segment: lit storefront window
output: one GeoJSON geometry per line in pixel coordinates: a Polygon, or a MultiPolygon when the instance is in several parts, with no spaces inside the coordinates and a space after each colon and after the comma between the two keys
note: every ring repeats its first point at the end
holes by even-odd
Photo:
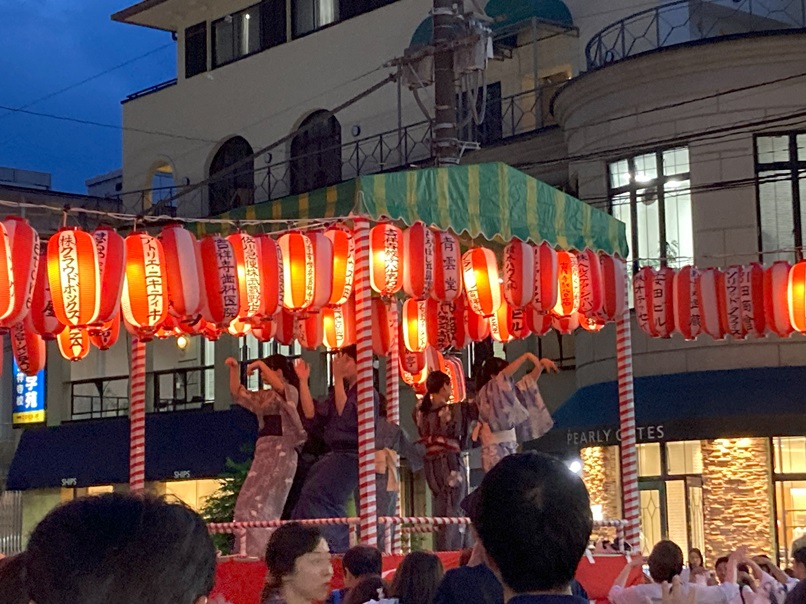
{"type": "Polygon", "coordinates": [[[787,561],[789,557],[789,549],[792,542],[806,534],[806,437],[777,437],[773,439],[774,453],[776,527],[777,548],[780,561],[787,561]]]}
{"type": "Polygon", "coordinates": [[[165,494],[167,498],[175,497],[198,512],[203,506],[207,498],[218,490],[222,481],[215,479],[201,479],[197,480],[169,481],[165,483],[165,494]]]}

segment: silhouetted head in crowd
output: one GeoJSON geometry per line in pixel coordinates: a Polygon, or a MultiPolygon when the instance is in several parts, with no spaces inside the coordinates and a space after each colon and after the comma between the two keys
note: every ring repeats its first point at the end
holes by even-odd
{"type": "Polygon", "coordinates": [[[277,373],[279,378],[299,389],[300,385],[299,378],[294,369],[292,361],[282,354],[273,354],[262,360],[269,369],[277,373]]]}
{"type": "Polygon", "coordinates": [[[350,548],[344,555],[342,562],[344,570],[344,583],[345,587],[350,588],[354,587],[362,577],[373,575],[381,575],[382,571],[382,555],[378,548],[366,545],[358,545],[350,548]]]}
{"type": "Polygon", "coordinates": [[[267,545],[265,560],[269,572],[261,601],[264,601],[272,590],[279,590],[285,600],[293,600],[306,599],[310,601],[324,601],[330,590],[330,583],[333,573],[328,545],[318,528],[311,526],[305,526],[298,523],[293,523],[280,526],[271,536],[267,545]]]}
{"type": "Polygon", "coordinates": [[[391,596],[398,599],[401,604],[432,604],[438,586],[444,575],[443,565],[439,557],[433,553],[421,551],[409,553],[403,560],[396,571],[391,587],[391,596]]]}
{"type": "Polygon", "coordinates": [[[206,526],[201,517],[185,505],[150,496],[127,495],[113,493],[73,500],[52,510],[32,532],[25,554],[25,582],[31,601],[37,604],[105,604],[112,601],[118,604],[204,604],[213,586],[216,567],[216,552],[206,526]]]}
{"type": "Polygon", "coordinates": [[[5,604],[29,604],[29,599],[26,587],[24,581],[25,564],[24,555],[17,555],[0,559],[0,600],[5,604]]]}
{"type": "Polygon", "coordinates": [[[667,582],[671,584],[673,577],[678,575],[682,572],[683,566],[683,554],[681,548],[676,544],[669,540],[662,540],[655,545],[648,559],[649,572],[652,579],[658,583],[667,582]]]}
{"type": "Polygon", "coordinates": [[[490,357],[483,362],[481,369],[477,375],[476,382],[476,393],[481,392],[483,387],[510,364],[505,360],[497,357],[490,357]]]}
{"type": "Polygon", "coordinates": [[[588,493],[582,480],[557,458],[534,452],[526,452],[505,457],[487,473],[479,488],[478,503],[472,520],[483,547],[488,565],[503,582],[505,601],[515,595],[542,592],[570,593],[569,585],[587,547],[592,528],[592,518],[588,493]]]}
{"type": "Polygon", "coordinates": [[[806,580],[806,547],[801,547],[792,551],[792,557],[793,561],[792,568],[794,576],[800,581],[806,580]]]}
{"type": "Polygon", "coordinates": [[[422,400],[420,408],[423,412],[427,412],[431,411],[435,403],[440,404],[447,401],[450,397],[451,393],[451,379],[449,375],[441,371],[433,371],[426,377],[426,393],[422,400]]]}
{"type": "Polygon", "coordinates": [[[389,588],[386,582],[378,575],[364,575],[349,591],[345,597],[343,604],[364,604],[373,600],[379,601],[379,600],[387,597],[389,592],[389,588]]]}

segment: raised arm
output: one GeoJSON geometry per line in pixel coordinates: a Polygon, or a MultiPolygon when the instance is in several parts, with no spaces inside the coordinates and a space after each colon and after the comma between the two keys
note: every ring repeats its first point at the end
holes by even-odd
{"type": "Polygon", "coordinates": [[[533,353],[528,352],[523,354],[508,364],[501,372],[505,375],[511,377],[527,362],[531,362],[535,367],[539,366],[539,360],[533,353]]]}
{"type": "Polygon", "coordinates": [[[236,359],[229,357],[225,362],[230,370],[229,384],[232,398],[235,403],[251,411],[258,415],[260,410],[259,405],[254,398],[252,393],[243,386],[240,380],[240,364],[236,359]]]}
{"type": "Polygon", "coordinates": [[[625,587],[628,579],[633,569],[642,567],[644,563],[643,557],[639,555],[631,558],[630,562],[626,564],[614,582],[614,587],[623,588],[625,587]]]}
{"type": "Polygon", "coordinates": [[[344,381],[344,354],[337,354],[333,359],[332,363],[334,386],[334,401],[337,414],[341,416],[346,405],[347,397],[344,381]]]}
{"type": "Polygon", "coordinates": [[[314,402],[309,388],[310,366],[302,359],[297,359],[294,364],[295,371],[300,381],[300,386],[299,390],[300,402],[304,417],[309,420],[313,420],[316,414],[314,402]]]}

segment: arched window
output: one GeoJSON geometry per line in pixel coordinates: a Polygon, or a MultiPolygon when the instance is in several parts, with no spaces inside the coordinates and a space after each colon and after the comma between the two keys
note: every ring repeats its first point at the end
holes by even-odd
{"type": "Polygon", "coordinates": [[[223,143],[213,158],[209,170],[209,176],[215,180],[208,185],[209,209],[209,215],[218,215],[231,209],[247,205],[251,205],[254,201],[254,161],[250,160],[233,171],[216,180],[216,174],[245,159],[253,154],[253,149],[243,137],[236,136],[223,143]]]}
{"type": "Polygon", "coordinates": [[[298,194],[341,182],[342,173],[341,152],[341,126],[336,117],[326,111],[318,111],[305,118],[291,142],[291,193],[298,194]]]}

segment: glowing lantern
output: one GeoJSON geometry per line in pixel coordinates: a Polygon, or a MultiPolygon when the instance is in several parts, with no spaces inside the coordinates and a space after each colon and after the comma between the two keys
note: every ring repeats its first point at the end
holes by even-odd
{"type": "MultiPolygon", "coordinates": [[[[371,302],[372,322],[372,333],[373,353],[379,356],[386,356],[389,352],[392,334],[390,329],[388,313],[386,303],[380,298],[372,298],[371,302]]],[[[393,299],[390,304],[398,304],[393,299]]]]}
{"type": "Polygon", "coordinates": [[[764,336],[766,329],[766,323],[764,311],[764,268],[758,263],[752,263],[742,268],[741,277],[741,310],[744,329],[747,334],[756,337],[764,336]]]}
{"type": "Polygon", "coordinates": [[[176,336],[179,325],[179,319],[169,312],[166,316],[165,320],[161,323],[155,334],[156,338],[164,340],[176,336]]]}
{"type": "Polygon", "coordinates": [[[527,308],[517,308],[509,307],[509,321],[511,336],[516,340],[523,339],[531,335],[531,330],[530,330],[526,320],[526,315],[532,310],[527,308]]]}
{"type": "Polygon", "coordinates": [[[252,324],[246,322],[240,318],[235,318],[230,324],[227,329],[227,332],[234,337],[243,337],[252,331],[252,324]]]}
{"type": "Polygon", "coordinates": [[[434,347],[430,346],[424,351],[426,370],[430,373],[436,371],[445,372],[446,367],[444,357],[441,352],[437,350],[434,347]]]}
{"type": "Polygon", "coordinates": [[[627,277],[625,263],[617,257],[607,254],[601,254],[599,257],[603,282],[604,295],[601,313],[602,318],[608,322],[613,321],[622,316],[627,309],[628,301],[626,295],[626,283],[627,277]]]}
{"type": "Polygon", "coordinates": [[[6,274],[12,278],[7,290],[8,294],[8,304],[4,305],[3,312],[0,316],[0,326],[7,328],[22,322],[31,309],[33,291],[37,274],[41,248],[38,234],[23,217],[9,216],[2,222],[9,238],[11,264],[6,274]]]}
{"type": "Polygon", "coordinates": [[[767,327],[774,333],[780,337],[788,337],[793,331],[789,309],[788,293],[789,275],[791,267],[787,261],[776,261],[764,271],[764,305],[767,327]]]}
{"type": "Polygon", "coordinates": [[[283,261],[284,292],[283,307],[294,312],[309,308],[314,301],[316,274],[316,265],[313,241],[306,235],[298,232],[292,232],[281,236],[278,241],[283,261]]]}
{"type": "Polygon", "coordinates": [[[434,345],[438,350],[445,350],[449,348],[453,345],[454,338],[456,331],[455,306],[454,302],[439,302],[437,305],[436,328],[436,339],[434,345]]]}
{"type": "Polygon", "coordinates": [[[63,228],[51,237],[48,243],[48,275],[54,312],[62,325],[75,327],[88,325],[96,322],[100,309],[100,300],[101,296],[99,268],[95,240],[92,235],[74,228],[63,228]]]}
{"type": "Polygon", "coordinates": [[[402,370],[413,375],[422,372],[426,367],[426,356],[424,352],[412,352],[401,348],[399,358],[400,365],[402,370]]]}
{"type": "Polygon", "coordinates": [[[408,298],[403,305],[401,319],[402,341],[407,350],[414,352],[421,352],[437,341],[438,323],[437,317],[438,313],[437,304],[433,299],[420,301],[408,298]]]}
{"type": "Polygon", "coordinates": [[[725,317],[725,322],[726,332],[736,339],[744,338],[747,334],[742,317],[742,307],[741,284],[742,267],[735,265],[727,268],[724,273],[725,317]]]}
{"type": "Polygon", "coordinates": [[[489,318],[490,333],[495,340],[499,342],[504,343],[517,339],[521,339],[529,335],[530,331],[526,321],[526,311],[521,308],[514,308],[504,301],[496,314],[489,318]]]}
{"type": "Polygon", "coordinates": [[[552,316],[552,327],[559,333],[565,335],[571,335],[579,326],[579,314],[577,313],[571,316],[552,316]]]}
{"type": "Polygon", "coordinates": [[[202,286],[198,278],[199,271],[197,249],[197,240],[191,232],[177,225],[172,225],[163,229],[160,236],[160,241],[162,245],[165,259],[165,271],[168,276],[167,286],[170,313],[179,317],[193,316],[200,312],[202,305],[201,290],[202,286]]]}
{"type": "Polygon", "coordinates": [[[78,361],[86,357],[90,350],[90,340],[88,332],[85,329],[66,327],[57,338],[57,342],[60,353],[67,360],[74,361],[78,361]]]}
{"type": "Polygon", "coordinates": [[[370,281],[372,289],[385,298],[399,292],[402,286],[401,254],[403,235],[399,228],[391,224],[381,224],[372,228],[370,234],[370,254],[371,260],[370,281]]]}
{"type": "Polygon", "coordinates": [[[238,314],[241,323],[250,322],[263,314],[263,303],[262,299],[260,251],[256,239],[247,233],[239,232],[226,237],[232,246],[235,261],[240,307],[238,314]]]}
{"type": "Polygon", "coordinates": [[[699,278],[698,270],[690,266],[685,266],[674,275],[674,305],[675,329],[687,340],[694,340],[701,332],[700,308],[699,304],[697,282],[699,278]]]}
{"type": "Polygon", "coordinates": [[[255,237],[260,253],[262,317],[267,318],[273,317],[282,307],[284,295],[284,274],[282,253],[277,242],[266,234],[261,234],[255,237]]]}
{"type": "Polygon", "coordinates": [[[322,314],[322,318],[324,333],[323,340],[326,347],[330,350],[337,350],[356,343],[355,320],[355,305],[354,298],[350,297],[343,305],[323,309],[322,314]]]}
{"type": "Polygon", "coordinates": [[[289,346],[293,343],[295,336],[295,319],[294,315],[285,309],[282,309],[275,319],[276,326],[275,331],[275,340],[281,344],[289,346]]]}
{"type": "Polygon", "coordinates": [[[90,340],[92,345],[102,351],[109,350],[116,343],[119,338],[121,321],[120,312],[109,321],[103,324],[102,328],[94,333],[90,334],[90,340]]]}
{"type": "Polygon", "coordinates": [[[332,285],[332,291],[329,304],[337,306],[345,304],[352,294],[355,267],[354,262],[354,241],[351,233],[345,228],[334,227],[327,230],[324,234],[331,242],[333,250],[332,285]]]}
{"type": "Polygon", "coordinates": [[[427,367],[423,366],[420,370],[413,373],[407,371],[401,362],[400,367],[400,374],[402,381],[414,389],[415,393],[423,396],[426,392],[426,382],[428,374],[429,373],[427,367]]]}
{"type": "Polygon", "coordinates": [[[650,333],[653,337],[670,338],[674,328],[674,270],[667,267],[661,267],[657,270],[649,273],[649,298],[647,307],[650,333]]]}
{"type": "Polygon", "coordinates": [[[806,333],[806,261],[800,261],[793,265],[789,271],[787,292],[790,320],[791,324],[795,331],[802,333],[806,333]]]}
{"type": "Polygon", "coordinates": [[[605,321],[599,318],[586,316],[579,312],[577,316],[577,321],[580,327],[589,332],[594,333],[601,331],[605,325],[605,321]]]}
{"type": "Polygon", "coordinates": [[[438,231],[433,233],[435,240],[435,255],[434,264],[435,268],[434,286],[430,295],[437,300],[445,302],[452,302],[461,296],[463,289],[461,270],[461,252],[458,240],[454,235],[443,231],[438,231]]]}
{"type": "Polygon", "coordinates": [[[4,224],[0,221],[0,317],[11,314],[15,303],[15,290],[13,286],[14,281],[11,243],[7,229],[4,224]]]}
{"type": "Polygon", "coordinates": [[[403,232],[403,291],[409,296],[415,299],[420,300],[429,296],[434,284],[434,272],[435,242],[433,232],[421,222],[417,222],[403,232]]]}
{"type": "Polygon", "coordinates": [[[259,342],[268,342],[274,337],[276,328],[276,321],[269,319],[265,319],[254,325],[251,333],[259,342]]]}
{"type": "Polygon", "coordinates": [[[200,243],[201,260],[204,272],[205,289],[207,305],[205,319],[221,329],[227,329],[232,321],[238,317],[241,307],[240,302],[235,254],[231,242],[217,235],[204,237],[200,243]]]}
{"type": "MultiPolygon", "coordinates": [[[[115,230],[107,227],[100,227],[93,232],[98,260],[101,297],[97,323],[101,325],[101,330],[105,329],[104,325],[117,318],[119,322],[121,296],[123,285],[126,262],[125,241],[115,230]]],[[[173,275],[178,278],[178,274],[173,275]]]]}
{"type": "Polygon", "coordinates": [[[451,383],[451,395],[448,403],[455,403],[463,401],[467,398],[464,368],[460,359],[453,357],[448,357],[444,359],[445,373],[450,377],[451,383]]]}
{"type": "Polygon", "coordinates": [[[25,327],[24,323],[18,323],[11,328],[10,335],[11,343],[14,357],[21,372],[29,376],[34,376],[45,367],[46,357],[46,346],[43,338],[25,327]]]}
{"type": "Polygon", "coordinates": [[[599,257],[594,251],[587,249],[577,254],[580,296],[579,312],[586,316],[596,316],[601,312],[604,301],[604,282],[599,257]]]}
{"type": "Polygon", "coordinates": [[[470,309],[476,314],[486,318],[495,314],[502,303],[501,287],[495,254],[487,248],[474,248],[465,253],[462,259],[465,290],[470,309]]]}
{"type": "Polygon", "coordinates": [[[28,329],[37,333],[46,340],[54,340],[64,330],[64,325],[60,323],[54,311],[49,281],[47,271],[47,261],[41,260],[38,266],[36,280],[32,298],[31,310],[26,319],[28,329]]]}
{"type": "Polygon", "coordinates": [[[475,313],[468,305],[465,309],[465,320],[467,336],[473,342],[479,342],[484,340],[490,336],[490,325],[488,319],[475,313]]]}
{"type": "Polygon", "coordinates": [[[453,333],[451,341],[451,345],[457,349],[463,349],[470,341],[467,330],[466,313],[466,305],[464,297],[459,297],[453,304],[453,314],[452,321],[453,333]]]}
{"type": "Polygon", "coordinates": [[[549,313],[557,303],[558,293],[558,259],[557,252],[546,242],[534,247],[534,295],[531,306],[539,313],[549,313]]]}
{"type": "Polygon", "coordinates": [[[504,248],[503,267],[503,290],[504,296],[509,306],[516,308],[522,308],[533,301],[535,282],[535,251],[530,244],[520,241],[512,241],[504,248]]]}
{"type": "Polygon", "coordinates": [[[159,240],[144,232],[135,232],[125,238],[126,259],[126,272],[121,303],[124,318],[143,340],[150,339],[167,316],[168,307],[167,278],[163,248],[159,240]]]}
{"type": "Polygon", "coordinates": [[[223,333],[223,330],[213,323],[202,319],[201,322],[200,335],[209,341],[217,341],[223,333]]]}
{"type": "Polygon", "coordinates": [[[634,274],[633,281],[634,304],[636,320],[640,329],[646,333],[652,335],[649,319],[649,301],[652,276],[652,269],[649,267],[642,267],[634,274]]]}
{"type": "Polygon", "coordinates": [[[323,232],[312,232],[308,234],[313,247],[315,280],[312,302],[307,309],[309,313],[316,313],[330,302],[333,291],[333,245],[323,232]]]}
{"type": "Polygon", "coordinates": [[[552,329],[552,315],[538,312],[533,309],[526,312],[526,322],[532,334],[539,336],[544,336],[552,329]]]}
{"type": "Polygon", "coordinates": [[[725,311],[724,275],[720,270],[713,268],[707,268],[700,271],[697,294],[700,306],[700,315],[702,327],[702,331],[715,339],[723,339],[725,334],[725,311]]]}
{"type": "Polygon", "coordinates": [[[580,302],[580,287],[577,257],[573,253],[567,252],[558,252],[557,256],[558,260],[558,297],[557,302],[552,311],[555,316],[567,317],[575,315],[579,308],[580,302]]]}

